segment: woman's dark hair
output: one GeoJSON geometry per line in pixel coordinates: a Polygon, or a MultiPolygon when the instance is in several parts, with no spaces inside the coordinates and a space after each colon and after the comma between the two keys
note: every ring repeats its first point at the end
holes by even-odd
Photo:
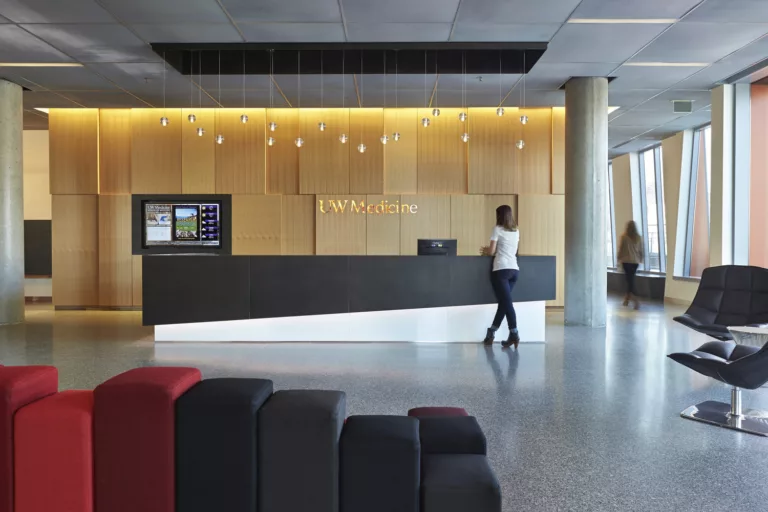
{"type": "Polygon", "coordinates": [[[512,209],[509,205],[501,205],[496,210],[496,225],[503,227],[507,231],[517,231],[518,228],[513,216],[512,209]]]}

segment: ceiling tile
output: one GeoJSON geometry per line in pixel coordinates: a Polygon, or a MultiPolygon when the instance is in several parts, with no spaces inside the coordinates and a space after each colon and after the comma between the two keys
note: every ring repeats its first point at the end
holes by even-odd
{"type": "Polygon", "coordinates": [[[625,153],[628,152],[634,152],[641,151],[657,144],[659,139],[636,139],[621,145],[615,148],[625,153]]]}
{"type": "Polygon", "coordinates": [[[151,23],[168,24],[191,23],[225,23],[229,21],[225,13],[216,0],[118,0],[101,0],[101,4],[121,22],[130,23],[151,23]]]}
{"type": "MultiPolygon", "coordinates": [[[[154,95],[163,96],[163,64],[157,63],[94,63],[87,66],[111,81],[121,88],[131,92],[145,99],[149,96],[154,95]]],[[[179,91],[186,98],[185,102],[189,102],[190,81],[188,77],[182,75],[172,68],[166,68],[167,73],[165,77],[166,91],[179,91]]]]}
{"type": "Polygon", "coordinates": [[[68,98],[86,107],[113,108],[144,108],[148,106],[147,104],[126,93],[119,91],[68,91],[63,94],[68,98]]]}
{"type": "Polygon", "coordinates": [[[758,23],[768,23],[768,3],[763,0],[707,0],[689,15],[685,21],[731,22],[758,23]]]}
{"type": "Polygon", "coordinates": [[[451,23],[454,19],[461,0],[342,0],[341,3],[346,21],[354,23],[441,23],[451,23]]]}
{"type": "Polygon", "coordinates": [[[12,23],[11,22],[11,21],[4,17],[0,16],[0,24],[12,23]]]}
{"type": "Polygon", "coordinates": [[[740,62],[720,62],[699,71],[681,82],[674,84],[672,88],[677,89],[708,90],[722,82],[731,76],[743,70],[748,66],[740,62]]]}
{"type": "Polygon", "coordinates": [[[601,63],[625,61],[664,30],[668,25],[648,24],[618,25],[607,24],[566,24],[554,37],[539,62],[545,63],[576,62],[592,62],[601,63]]]}
{"type": "Polygon", "coordinates": [[[451,41],[513,41],[536,42],[548,42],[561,26],[559,23],[517,24],[482,23],[459,22],[454,29],[451,41]]]}
{"type": "Polygon", "coordinates": [[[539,0],[535,1],[527,0],[462,0],[457,21],[464,22],[495,23],[563,23],[575,7],[579,4],[580,0],[539,0]]]}
{"type": "Polygon", "coordinates": [[[652,111],[631,110],[626,112],[609,122],[611,127],[627,127],[646,126],[650,128],[672,121],[682,116],[678,113],[673,113],[671,107],[668,113],[664,113],[652,111]]]}
{"type": "MultiPolygon", "coordinates": [[[[465,90],[469,92],[479,91],[489,93],[495,93],[498,97],[500,89],[503,95],[518,84],[521,78],[521,74],[505,74],[503,75],[495,74],[489,75],[482,75],[482,82],[477,75],[467,75],[465,90]]],[[[464,80],[462,75],[451,74],[453,75],[441,75],[439,81],[439,90],[454,90],[461,91],[464,80]]]]}
{"type": "Polygon", "coordinates": [[[341,23],[342,20],[338,0],[260,0],[256,3],[252,0],[221,0],[227,11],[238,23],[242,21],[255,22],[283,22],[296,23],[303,22],[326,23],[341,23]]]}
{"type": "Polygon", "coordinates": [[[384,23],[380,24],[374,23],[369,24],[361,23],[347,23],[347,31],[350,41],[381,42],[395,42],[448,41],[452,25],[448,23],[384,23]]]}
{"type": "Polygon", "coordinates": [[[79,106],[60,94],[46,91],[30,91],[23,91],[23,105],[25,109],[44,108],[71,108],[79,106]]]}
{"type": "Polygon", "coordinates": [[[608,134],[609,139],[616,139],[626,141],[632,138],[639,137],[649,130],[650,128],[646,126],[619,126],[609,125],[608,134]]]}
{"type": "Polygon", "coordinates": [[[118,24],[30,24],[22,27],[81,62],[146,62],[159,61],[160,57],[152,51],[150,47],[123,26],[118,24]]]}
{"type": "Polygon", "coordinates": [[[602,63],[543,63],[539,61],[535,64],[533,68],[526,76],[526,87],[533,89],[541,89],[552,90],[557,89],[565,83],[570,77],[595,77],[608,76],[617,66],[617,64],[611,63],[604,64],[602,63]]]}
{"type": "Polygon", "coordinates": [[[15,72],[16,76],[29,83],[28,87],[32,89],[37,89],[42,88],[54,91],[77,90],[114,90],[115,86],[105,79],[86,68],[66,67],[68,68],[26,68],[15,72]]]}
{"type": "Polygon", "coordinates": [[[153,43],[172,43],[193,41],[199,43],[209,43],[242,42],[242,38],[233,25],[229,23],[203,23],[185,22],[183,23],[145,24],[133,24],[132,28],[146,41],[153,43]]]}
{"type": "MultiPolygon", "coordinates": [[[[559,90],[555,91],[527,90],[525,96],[525,106],[532,107],[565,106],[565,91],[559,90]]],[[[512,93],[504,103],[505,106],[523,106],[518,94],[512,93]]]]}
{"type": "Polygon", "coordinates": [[[688,67],[644,67],[622,66],[614,73],[617,78],[610,83],[609,87],[614,90],[629,89],[665,89],[670,87],[699,71],[702,68],[688,67]]]}
{"type": "Polygon", "coordinates": [[[669,90],[654,97],[635,106],[634,110],[642,111],[673,112],[673,100],[688,100],[693,102],[693,109],[696,110],[703,108],[711,104],[711,93],[708,91],[694,90],[669,90]]]}
{"type": "Polygon", "coordinates": [[[614,106],[619,106],[623,109],[631,108],[646,101],[659,94],[662,90],[654,89],[611,89],[609,86],[609,105],[614,106]]]}
{"type": "Polygon", "coordinates": [[[632,1],[583,0],[572,14],[571,18],[593,18],[622,19],[633,18],[637,19],[658,18],[679,18],[702,0],[654,0],[632,1]]]}
{"type": "Polygon", "coordinates": [[[0,61],[9,62],[71,62],[72,59],[24,30],[14,25],[0,25],[0,61]]]}
{"type": "Polygon", "coordinates": [[[344,42],[344,31],[341,23],[247,23],[243,22],[237,24],[248,42],[344,42]]]}
{"type": "Polygon", "coordinates": [[[0,4],[0,14],[17,23],[86,23],[115,22],[115,19],[93,0],[69,0],[65,1],[49,0],[3,0],[0,4]]]}
{"type": "Polygon", "coordinates": [[[668,123],[664,124],[661,128],[671,131],[675,131],[675,132],[700,126],[711,122],[711,112],[702,110],[688,115],[683,116],[668,123]]]}
{"type": "Polygon", "coordinates": [[[660,62],[703,62],[712,63],[726,56],[768,33],[768,25],[758,24],[706,23],[679,23],[674,25],[633,58],[632,61],[660,62]],[[702,44],[705,37],[707,44],[702,44]]]}

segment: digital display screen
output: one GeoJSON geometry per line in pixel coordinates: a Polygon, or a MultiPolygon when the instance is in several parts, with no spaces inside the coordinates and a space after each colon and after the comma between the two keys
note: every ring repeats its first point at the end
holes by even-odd
{"type": "Polygon", "coordinates": [[[219,248],[221,244],[221,202],[178,202],[161,202],[145,201],[143,208],[144,247],[161,246],[191,246],[219,248]]]}

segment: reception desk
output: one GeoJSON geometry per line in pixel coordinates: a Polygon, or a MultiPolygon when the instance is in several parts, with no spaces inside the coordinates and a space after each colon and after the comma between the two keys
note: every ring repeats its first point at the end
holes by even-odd
{"type": "MultiPolygon", "coordinates": [[[[482,337],[494,314],[496,300],[490,284],[491,257],[411,256],[233,256],[159,255],[143,257],[143,324],[155,326],[155,341],[238,341],[476,341],[482,337]]],[[[518,312],[520,334],[524,341],[544,341],[544,302],[555,298],[555,256],[520,256],[521,274],[512,296],[518,312]]],[[[506,336],[505,326],[498,337],[506,336]]]]}

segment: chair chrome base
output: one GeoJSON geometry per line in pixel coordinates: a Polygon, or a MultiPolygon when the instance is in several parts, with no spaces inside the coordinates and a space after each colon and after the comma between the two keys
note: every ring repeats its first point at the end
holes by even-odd
{"type": "Polygon", "coordinates": [[[732,404],[714,401],[706,401],[699,404],[689,407],[682,412],[681,417],[721,427],[753,434],[768,437],[768,411],[753,410],[747,409],[742,410],[739,416],[731,414],[732,404]]]}

